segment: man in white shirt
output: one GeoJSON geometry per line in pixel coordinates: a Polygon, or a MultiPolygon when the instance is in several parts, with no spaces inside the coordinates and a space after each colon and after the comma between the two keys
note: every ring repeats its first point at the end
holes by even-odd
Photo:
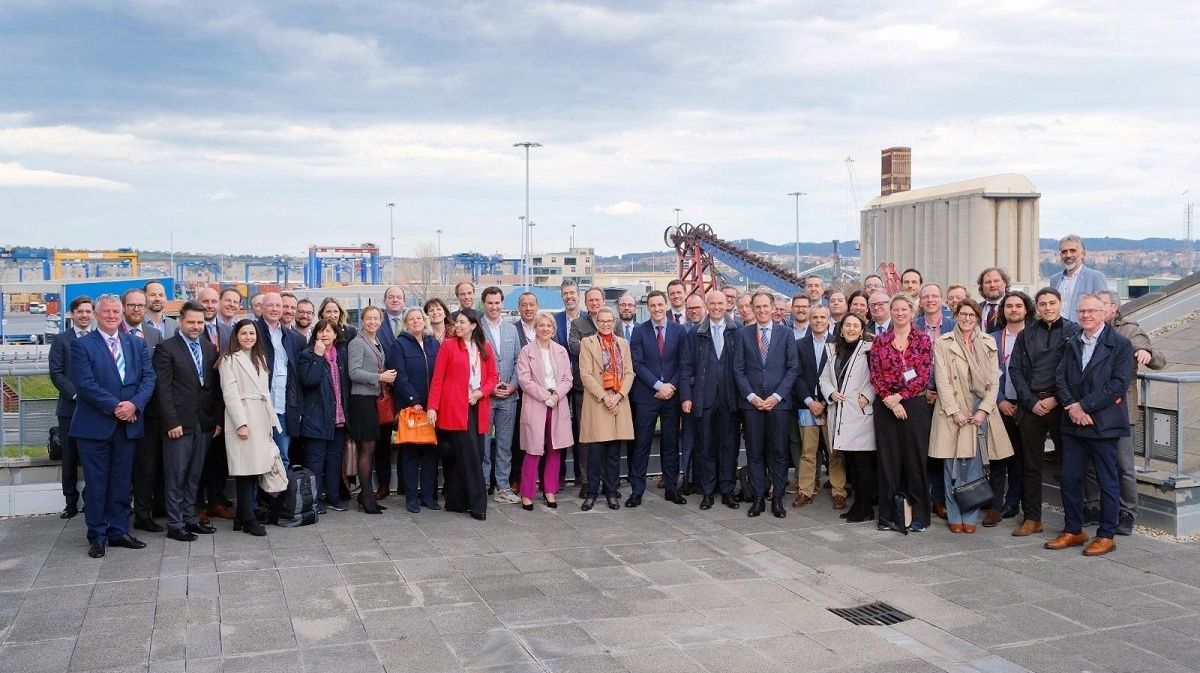
{"type": "Polygon", "coordinates": [[[491,428],[484,428],[484,445],[482,464],[485,485],[491,485],[493,463],[495,468],[495,478],[496,488],[493,500],[502,503],[520,503],[520,498],[511,490],[510,479],[513,432],[516,420],[517,402],[519,397],[516,367],[516,362],[520,347],[516,326],[502,317],[504,294],[498,287],[487,287],[482,294],[484,316],[481,324],[486,338],[495,356],[499,380],[490,397],[491,417],[491,428]]]}
{"type": "Polygon", "coordinates": [[[677,279],[673,279],[668,283],[667,290],[667,296],[670,305],[667,315],[667,320],[676,324],[685,325],[686,321],[686,312],[685,308],[686,290],[683,282],[677,279]]]}
{"type": "Polygon", "coordinates": [[[519,317],[514,323],[517,327],[519,342],[522,348],[530,342],[536,339],[535,326],[535,321],[539,306],[536,295],[531,292],[524,292],[518,298],[518,309],[519,317]]]}
{"type": "Polygon", "coordinates": [[[239,292],[233,288],[227,288],[221,292],[216,320],[227,329],[231,329],[237,320],[237,317],[241,310],[241,304],[242,298],[239,292]]]}
{"type": "Polygon", "coordinates": [[[178,321],[164,315],[166,293],[164,285],[158,281],[148,281],[144,285],[142,290],[146,297],[146,306],[144,322],[158,330],[164,339],[171,338],[178,331],[178,321]]]}
{"type": "Polygon", "coordinates": [[[628,341],[631,340],[633,331],[636,326],[637,311],[636,307],[636,303],[633,297],[630,293],[626,292],[618,299],[617,308],[618,317],[619,321],[615,329],[617,334],[624,338],[628,341]]]}
{"type": "Polygon", "coordinates": [[[791,327],[794,339],[797,340],[801,339],[808,334],[809,311],[811,307],[811,303],[808,297],[803,294],[798,294],[793,297],[791,304],[792,322],[791,327]]]}

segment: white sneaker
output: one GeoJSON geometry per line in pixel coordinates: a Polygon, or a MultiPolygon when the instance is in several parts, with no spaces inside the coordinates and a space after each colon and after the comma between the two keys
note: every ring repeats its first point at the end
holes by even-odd
{"type": "Polygon", "coordinates": [[[509,489],[505,489],[496,491],[493,497],[494,502],[505,503],[513,504],[521,502],[521,498],[509,489]]]}

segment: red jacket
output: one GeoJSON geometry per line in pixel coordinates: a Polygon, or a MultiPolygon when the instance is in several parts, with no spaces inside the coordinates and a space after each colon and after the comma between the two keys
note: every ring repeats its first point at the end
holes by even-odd
{"type": "MultiPolygon", "coordinates": [[[[429,390],[427,408],[437,412],[436,426],[442,430],[463,431],[467,430],[470,368],[468,351],[460,338],[445,340],[440,346],[429,390]]],[[[495,357],[489,344],[485,342],[481,356],[482,373],[481,380],[481,390],[483,397],[474,405],[478,411],[477,428],[480,434],[486,433],[490,420],[490,410],[489,397],[498,381],[498,374],[495,357]]]]}

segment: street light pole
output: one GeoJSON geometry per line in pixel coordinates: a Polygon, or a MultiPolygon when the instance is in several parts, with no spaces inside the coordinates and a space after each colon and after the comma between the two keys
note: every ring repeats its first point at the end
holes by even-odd
{"type": "Polygon", "coordinates": [[[677,207],[673,209],[675,213],[676,219],[676,227],[678,227],[680,223],[680,217],[681,211],[682,209],[677,207]]]}
{"type": "Polygon", "coordinates": [[[533,240],[532,238],[533,234],[533,228],[536,224],[532,221],[527,221],[527,225],[528,237],[527,235],[530,267],[526,291],[528,291],[528,284],[533,281],[532,266],[533,254],[532,250],[533,240]]]}
{"type": "Polygon", "coordinates": [[[787,194],[795,198],[795,228],[796,232],[795,245],[795,274],[798,276],[800,272],[800,266],[799,239],[800,235],[799,218],[799,198],[808,194],[798,191],[787,194]]]}
{"type": "Polygon", "coordinates": [[[575,235],[576,225],[572,223],[571,228],[570,249],[574,249],[575,245],[575,235]]]}
{"type": "Polygon", "coordinates": [[[390,243],[389,284],[395,284],[395,245],[394,222],[394,208],[396,204],[393,201],[385,204],[389,211],[390,243]]]}
{"type": "Polygon", "coordinates": [[[520,273],[522,286],[526,286],[526,273],[527,269],[526,256],[527,228],[525,224],[526,220],[526,216],[518,216],[520,227],[521,244],[520,263],[520,273]]]}
{"type": "Polygon", "coordinates": [[[439,229],[435,232],[438,237],[437,249],[438,263],[438,285],[441,286],[444,282],[444,278],[442,258],[442,236],[443,230],[439,229]]]}
{"type": "MultiPolygon", "coordinates": [[[[526,141],[515,143],[513,147],[523,147],[525,150],[525,214],[524,221],[529,222],[529,149],[536,147],[543,147],[540,143],[526,141]]],[[[528,275],[528,258],[530,255],[529,246],[527,242],[527,236],[526,227],[522,226],[522,244],[523,286],[528,291],[529,280],[528,275]]]]}

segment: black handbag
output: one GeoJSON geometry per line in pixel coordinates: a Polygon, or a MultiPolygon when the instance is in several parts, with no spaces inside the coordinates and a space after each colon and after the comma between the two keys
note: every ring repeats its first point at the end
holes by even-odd
{"type": "MultiPolygon", "coordinates": [[[[959,458],[952,458],[953,462],[951,479],[952,489],[952,494],[961,512],[978,508],[991,503],[994,497],[986,473],[979,478],[963,484],[959,484],[957,479],[959,458]]],[[[981,456],[978,436],[976,440],[977,455],[981,456]]],[[[983,432],[980,428],[976,432],[983,432]]]]}

